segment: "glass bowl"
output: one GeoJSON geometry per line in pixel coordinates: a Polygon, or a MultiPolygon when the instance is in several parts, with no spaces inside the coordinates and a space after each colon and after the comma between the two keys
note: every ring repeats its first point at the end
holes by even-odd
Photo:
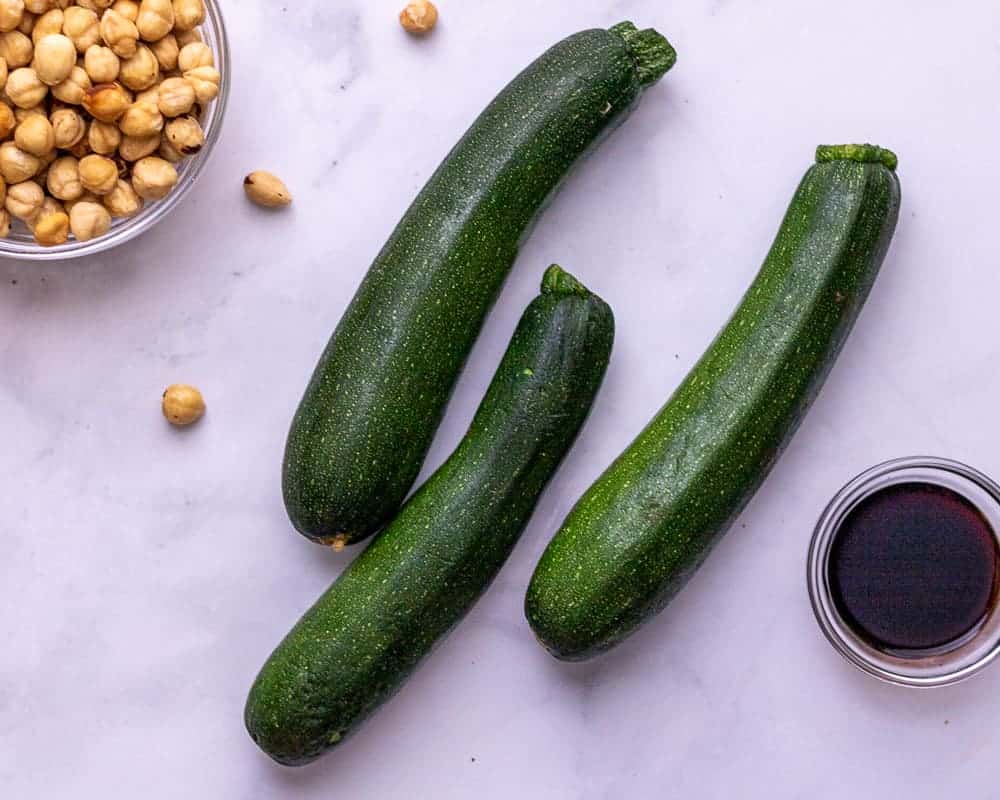
{"type": "Polygon", "coordinates": [[[809,594],[816,619],[828,640],[845,659],[864,672],[885,682],[912,687],[936,687],[958,682],[975,674],[993,662],[1000,654],[1000,608],[995,599],[985,618],[964,637],[947,648],[912,657],[894,655],[871,646],[843,619],[833,598],[829,569],[832,546],[842,524],[848,515],[862,500],[889,486],[912,482],[934,484],[951,490],[971,502],[986,519],[1000,548],[1000,486],[978,470],[955,461],[931,457],[914,457],[895,460],[873,467],[851,481],[833,498],[818,522],[809,551],[807,573],[809,594]]]}
{"type": "Polygon", "coordinates": [[[63,245],[44,247],[36,243],[32,234],[21,222],[14,220],[8,238],[0,238],[0,258],[41,261],[72,259],[95,254],[117,246],[147,231],[173,211],[185,198],[202,172],[219,138],[229,94],[231,65],[228,39],[218,0],[204,0],[207,18],[200,28],[204,41],[211,46],[221,78],[219,95],[206,109],[201,120],[206,142],[200,152],[176,165],[178,170],[178,183],[166,197],[157,201],[147,202],[139,213],[129,218],[113,219],[110,231],[103,236],[84,242],[78,242],[72,239],[63,245]]]}

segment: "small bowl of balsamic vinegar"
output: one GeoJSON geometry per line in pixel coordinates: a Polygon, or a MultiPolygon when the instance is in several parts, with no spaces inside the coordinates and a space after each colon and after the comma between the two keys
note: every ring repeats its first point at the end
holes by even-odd
{"type": "Polygon", "coordinates": [[[808,555],[808,582],[813,611],[825,635],[842,656],[866,673],[892,683],[923,688],[958,682],[978,672],[1000,654],[1000,486],[978,471],[955,461],[924,457],[895,460],[876,466],[851,481],[835,496],[819,520],[808,555]]]}

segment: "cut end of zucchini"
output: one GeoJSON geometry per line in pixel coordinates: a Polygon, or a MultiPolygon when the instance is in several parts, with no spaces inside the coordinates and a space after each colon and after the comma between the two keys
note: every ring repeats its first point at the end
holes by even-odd
{"type": "Polygon", "coordinates": [[[898,162],[898,158],[892,151],[872,144],[846,144],[844,145],[822,145],[817,148],[816,157],[817,163],[825,163],[840,160],[850,160],[862,163],[875,163],[880,164],[895,172],[898,162]]]}
{"type": "Polygon", "coordinates": [[[625,21],[613,26],[610,30],[624,38],[628,50],[635,62],[641,84],[646,87],[654,84],[675,65],[677,58],[676,52],[666,38],[653,29],[638,30],[632,22],[625,21]]]}
{"type": "Polygon", "coordinates": [[[541,285],[541,294],[557,294],[587,296],[591,294],[587,288],[573,276],[565,271],[558,265],[553,264],[545,271],[541,285]]]}

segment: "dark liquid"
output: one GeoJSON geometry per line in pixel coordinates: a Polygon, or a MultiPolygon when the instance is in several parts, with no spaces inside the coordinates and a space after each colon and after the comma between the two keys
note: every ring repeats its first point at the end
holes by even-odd
{"type": "Polygon", "coordinates": [[[903,657],[947,649],[977,629],[997,599],[998,555],[994,532],[982,513],[966,498],[949,489],[931,484],[908,483],[890,486],[867,497],[846,516],[832,544],[829,572],[833,599],[843,619],[874,647],[903,657]]]}

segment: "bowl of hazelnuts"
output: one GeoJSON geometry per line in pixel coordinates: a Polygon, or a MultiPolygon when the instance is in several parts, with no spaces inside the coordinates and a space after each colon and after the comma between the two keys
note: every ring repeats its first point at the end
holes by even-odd
{"type": "Polygon", "coordinates": [[[175,208],[195,183],[219,135],[228,94],[229,51],[224,25],[216,0],[0,0],[0,171],[0,257],[43,260],[73,258],[110,248],[143,233],[175,208]]]}

